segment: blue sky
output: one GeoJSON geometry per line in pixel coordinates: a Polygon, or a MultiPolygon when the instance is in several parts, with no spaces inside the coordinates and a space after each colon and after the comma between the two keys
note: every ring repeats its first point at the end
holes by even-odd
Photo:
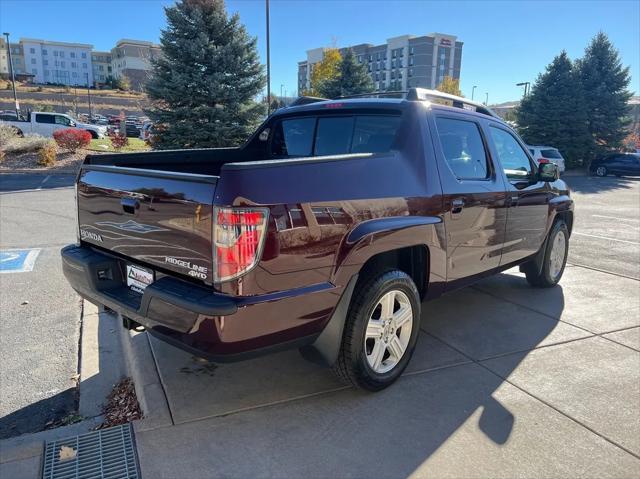
{"type": "MultiPolygon", "coordinates": [[[[605,31],[619,50],[624,63],[631,66],[633,92],[640,92],[640,0],[606,1],[497,1],[327,0],[271,0],[271,35],[272,91],[279,93],[281,84],[289,93],[296,88],[297,61],[304,59],[306,50],[335,43],[340,46],[366,42],[378,44],[393,36],[437,32],[456,35],[464,42],[461,79],[463,94],[470,96],[472,86],[477,84],[476,97],[483,100],[487,91],[490,103],[519,99],[523,90],[514,83],[533,80],[562,48],[573,58],[580,57],[590,38],[600,30],[605,31]]],[[[13,40],[23,37],[90,43],[97,49],[110,49],[121,37],[157,41],[165,22],[163,7],[174,2],[157,0],[0,0],[0,30],[11,32],[13,40]]],[[[257,36],[262,60],[266,63],[264,0],[228,0],[227,7],[230,12],[238,12],[251,35],[257,36]]]]}

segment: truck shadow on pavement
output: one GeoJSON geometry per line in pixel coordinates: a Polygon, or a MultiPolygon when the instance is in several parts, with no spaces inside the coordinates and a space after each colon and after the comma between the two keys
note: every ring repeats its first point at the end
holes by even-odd
{"type": "MultiPolygon", "coordinates": [[[[507,443],[518,420],[505,404],[517,393],[520,401],[534,401],[514,387],[503,388],[506,379],[532,349],[568,340],[580,331],[559,321],[565,304],[562,286],[544,290],[533,290],[520,274],[502,274],[423,305],[421,331],[417,349],[403,377],[389,389],[373,394],[341,386],[329,371],[305,362],[293,351],[241,363],[223,364],[206,367],[189,355],[152,338],[151,343],[174,423],[177,427],[171,435],[144,435],[138,445],[145,451],[148,446],[170,448],[173,441],[194,449],[187,459],[175,454],[168,463],[155,457],[146,472],[159,475],[168,470],[198,471],[200,467],[214,467],[219,476],[283,475],[298,476],[406,477],[413,472],[447,441],[455,440],[469,441],[477,431],[499,446],[507,443]],[[545,315],[505,297],[531,295],[531,302],[545,301],[545,315]],[[483,363],[488,360],[500,361],[508,367],[495,372],[483,363]],[[471,419],[477,426],[466,429],[461,439],[456,432],[471,419]],[[262,451],[248,456],[247,451],[262,451]]],[[[530,414],[540,414],[535,403],[530,414]]],[[[537,427],[545,429],[542,420],[537,427]]]]}

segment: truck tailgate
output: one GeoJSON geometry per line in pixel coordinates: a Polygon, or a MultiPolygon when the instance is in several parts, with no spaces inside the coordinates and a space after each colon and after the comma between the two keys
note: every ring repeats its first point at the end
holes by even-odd
{"type": "Polygon", "coordinates": [[[111,166],[84,165],[78,179],[78,220],[81,240],[112,252],[131,260],[135,264],[173,272],[212,284],[212,205],[218,177],[214,176],[140,169],[111,166]]]}

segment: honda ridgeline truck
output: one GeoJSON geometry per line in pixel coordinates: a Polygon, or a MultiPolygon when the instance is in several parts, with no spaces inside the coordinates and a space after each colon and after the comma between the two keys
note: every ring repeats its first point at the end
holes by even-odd
{"type": "Polygon", "coordinates": [[[152,335],[194,354],[215,361],[232,361],[296,347],[305,358],[332,367],[342,379],[367,390],[381,390],[398,378],[411,358],[418,337],[422,302],[517,265],[535,287],[553,287],[563,275],[573,221],[573,200],[554,163],[536,164],[519,136],[485,106],[430,90],[413,89],[401,98],[343,98],[329,101],[299,100],[297,105],[274,112],[242,147],[87,156],[77,178],[78,243],[62,249],[63,272],[74,289],[87,300],[119,312],[127,328],[144,327],[152,335]]]}

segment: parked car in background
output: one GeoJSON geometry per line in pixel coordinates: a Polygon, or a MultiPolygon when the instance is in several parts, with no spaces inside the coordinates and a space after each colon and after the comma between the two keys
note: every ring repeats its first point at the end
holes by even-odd
{"type": "Polygon", "coordinates": [[[590,166],[590,172],[600,177],[604,177],[610,174],[617,176],[640,176],[640,154],[634,153],[612,153],[599,158],[593,161],[590,166]]]}
{"type": "Polygon", "coordinates": [[[11,120],[15,121],[19,119],[15,111],[6,110],[8,111],[4,111],[0,112],[0,120],[11,120]]]}
{"type": "Polygon", "coordinates": [[[140,128],[133,122],[129,120],[128,119],[125,123],[125,132],[127,137],[134,138],[138,138],[140,135],[140,128]]]}
{"type": "Polygon", "coordinates": [[[7,120],[1,119],[0,123],[12,125],[17,131],[18,135],[23,135],[32,133],[41,135],[47,137],[52,137],[54,132],[61,129],[76,128],[88,131],[94,139],[100,138],[104,138],[107,130],[105,126],[94,125],[77,121],[65,114],[46,112],[30,112],[29,116],[27,120],[7,120]]]}
{"type": "Polygon", "coordinates": [[[299,348],[305,358],[334,368],[341,380],[372,391],[384,389],[399,377],[411,358],[419,334],[422,302],[517,265],[535,287],[551,287],[558,283],[565,267],[573,221],[573,200],[554,163],[535,164],[519,136],[486,106],[439,92],[412,88],[405,98],[365,98],[322,101],[279,109],[239,148],[199,149],[87,156],[77,176],[78,242],[62,249],[63,272],[73,288],[86,299],[121,313],[127,328],[145,327],[153,336],[213,361],[233,361],[284,349],[299,348]],[[429,102],[432,98],[453,100],[454,107],[429,102]]]}
{"type": "Polygon", "coordinates": [[[528,148],[533,158],[538,164],[542,161],[546,160],[557,165],[561,174],[565,172],[565,161],[558,149],[548,146],[536,146],[528,145],[528,148]]]}

